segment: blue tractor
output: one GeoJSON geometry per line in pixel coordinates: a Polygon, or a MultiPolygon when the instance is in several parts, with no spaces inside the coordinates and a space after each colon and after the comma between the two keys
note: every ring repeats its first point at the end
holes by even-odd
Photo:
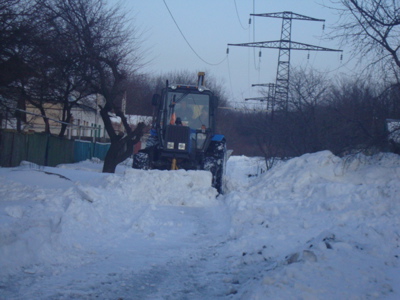
{"type": "Polygon", "coordinates": [[[161,95],[157,94],[153,96],[152,103],[155,107],[152,127],[144,149],[135,154],[133,158],[133,168],[144,169],[175,170],[179,169],[190,170],[206,170],[212,172],[212,186],[216,188],[220,194],[224,191],[224,177],[227,158],[226,143],[224,135],[215,133],[215,119],[218,103],[217,97],[208,89],[204,85],[204,72],[199,72],[197,86],[191,85],[173,84],[169,85],[167,80],[166,86],[162,91],[161,95]]]}

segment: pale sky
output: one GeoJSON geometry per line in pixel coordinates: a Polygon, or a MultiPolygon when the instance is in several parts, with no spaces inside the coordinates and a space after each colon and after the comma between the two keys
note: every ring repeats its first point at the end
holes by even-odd
{"type": "MultiPolygon", "coordinates": [[[[205,71],[207,81],[207,74],[211,74],[224,85],[229,101],[244,101],[244,98],[261,96],[257,87],[250,86],[256,83],[275,83],[279,49],[261,49],[262,55],[260,60],[258,48],[238,47],[230,46],[228,57],[226,51],[229,43],[242,43],[280,40],[282,19],[255,17],[255,21],[249,26],[250,13],[267,13],[289,11],[314,18],[326,20],[324,32],[322,22],[292,20],[292,41],[329,48],[340,49],[339,41],[326,40],[329,29],[337,20],[337,15],[331,10],[322,6],[331,4],[328,0],[172,0],[165,0],[176,22],[194,51],[189,46],[181,34],[165,5],[164,0],[122,0],[134,18],[134,23],[143,33],[142,51],[144,49],[144,60],[150,61],[142,71],[152,73],[163,73],[184,70],[193,71],[196,75],[198,71],[205,71]]],[[[351,68],[346,62],[349,58],[350,52],[345,50],[343,62],[340,58],[341,54],[337,52],[309,52],[292,50],[291,55],[291,67],[313,68],[333,75],[350,72],[351,68]]]]}

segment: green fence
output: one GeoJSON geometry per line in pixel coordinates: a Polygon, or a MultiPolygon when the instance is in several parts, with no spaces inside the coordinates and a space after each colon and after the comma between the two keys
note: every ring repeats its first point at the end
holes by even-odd
{"type": "Polygon", "coordinates": [[[27,159],[27,136],[4,131],[5,132],[0,132],[0,165],[6,167],[14,166],[19,165],[21,161],[27,159]]]}
{"type": "Polygon", "coordinates": [[[65,139],[45,134],[27,134],[8,131],[0,131],[0,167],[13,167],[17,166],[23,161],[27,161],[44,166],[55,166],[59,164],[77,162],[95,157],[104,160],[106,154],[109,148],[109,144],[87,142],[85,141],[77,141],[65,139]]]}
{"type": "Polygon", "coordinates": [[[110,144],[100,143],[94,143],[86,141],[82,141],[78,140],[80,141],[75,141],[74,146],[74,158],[75,162],[84,161],[82,160],[90,159],[94,157],[98,158],[103,161],[105,157],[108,150],[110,146],[110,144]]]}

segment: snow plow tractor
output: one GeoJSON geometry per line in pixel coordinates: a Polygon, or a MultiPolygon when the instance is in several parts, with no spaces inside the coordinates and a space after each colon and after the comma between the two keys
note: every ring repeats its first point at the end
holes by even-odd
{"type": "Polygon", "coordinates": [[[133,168],[142,169],[176,170],[180,169],[189,170],[206,170],[212,172],[212,186],[216,188],[221,195],[223,193],[225,168],[227,157],[225,135],[215,134],[215,119],[218,101],[212,92],[204,86],[204,72],[199,72],[197,86],[173,84],[169,85],[167,80],[166,86],[162,91],[161,95],[157,94],[153,95],[152,104],[155,106],[152,127],[145,147],[133,156],[133,168]]]}

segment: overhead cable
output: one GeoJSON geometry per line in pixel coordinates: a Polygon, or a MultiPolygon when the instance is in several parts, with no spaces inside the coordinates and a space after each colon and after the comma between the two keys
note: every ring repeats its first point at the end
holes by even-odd
{"type": "Polygon", "coordinates": [[[250,28],[251,22],[251,17],[249,20],[249,26],[247,28],[243,26],[242,22],[241,22],[237,6],[236,0],[234,0],[234,3],[237,16],[239,22],[243,30],[248,30],[250,28]]]}
{"type": "Polygon", "coordinates": [[[171,17],[180,33],[185,41],[193,52],[200,60],[209,65],[219,65],[224,62],[227,58],[227,56],[225,56],[225,58],[219,62],[217,63],[212,63],[208,62],[201,57],[194,49],[186,38],[176,21],[165,0],[163,0],[164,3],[171,17]]]}

